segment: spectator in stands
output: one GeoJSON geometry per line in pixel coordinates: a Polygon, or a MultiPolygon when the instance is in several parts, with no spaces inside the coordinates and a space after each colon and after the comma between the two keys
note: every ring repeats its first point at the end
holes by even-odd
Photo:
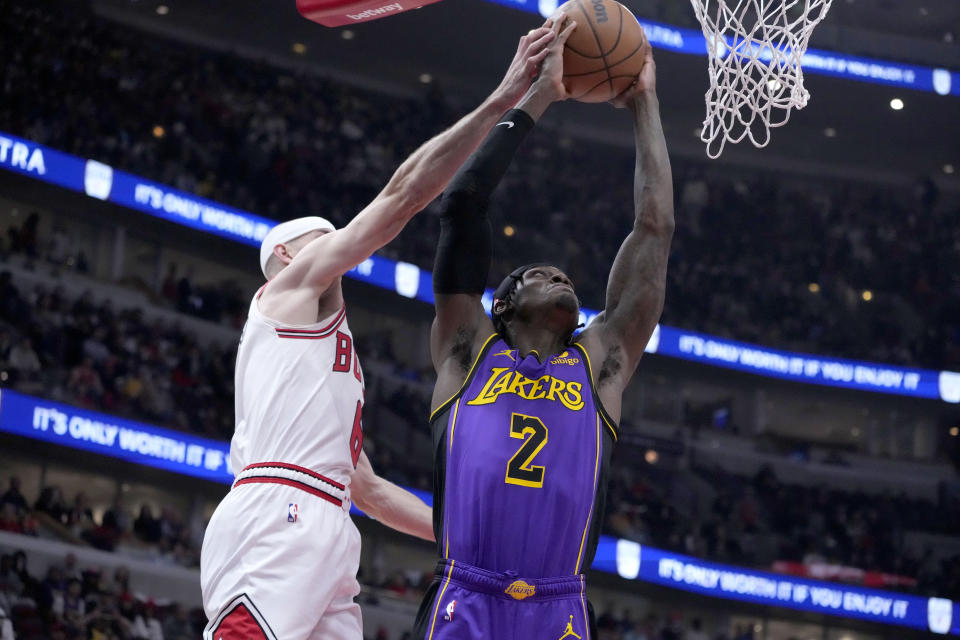
{"type": "Polygon", "coordinates": [[[55,486],[46,486],[42,491],[34,506],[34,510],[44,513],[59,523],[63,524],[68,513],[68,509],[64,502],[63,496],[59,487],[55,486]]]}
{"type": "Polygon", "coordinates": [[[81,405],[88,407],[96,407],[103,396],[103,386],[99,375],[93,366],[93,360],[88,357],[71,370],[68,386],[72,394],[81,405]]]}
{"type": "Polygon", "coordinates": [[[62,568],[62,573],[65,580],[75,579],[80,580],[82,575],[77,565],[77,559],[75,554],[71,552],[66,554],[62,568]]]}
{"type": "Polygon", "coordinates": [[[64,622],[69,630],[78,631],[84,628],[86,619],[86,602],[83,596],[82,583],[80,579],[74,578],[70,578],[67,582],[67,587],[64,602],[62,618],[64,622]]]}
{"type": "Polygon", "coordinates": [[[137,608],[137,610],[133,621],[134,637],[143,640],[164,640],[163,628],[161,622],[156,615],[157,611],[155,606],[151,600],[137,608]]]}
{"type": "Polygon", "coordinates": [[[19,600],[23,592],[24,587],[23,583],[14,569],[13,558],[11,554],[0,555],[0,607],[12,612],[13,607],[19,600]]]}
{"type": "Polygon", "coordinates": [[[15,506],[11,503],[4,503],[0,508],[0,531],[5,531],[13,533],[24,533],[21,518],[15,506]]]}
{"type": "Polygon", "coordinates": [[[121,638],[130,638],[133,627],[132,622],[122,615],[119,609],[117,598],[111,595],[101,595],[98,606],[87,616],[87,631],[93,640],[109,640],[114,637],[121,638]]]}
{"type": "Polygon", "coordinates": [[[145,542],[153,544],[158,543],[162,537],[162,531],[160,521],[153,516],[150,506],[145,503],[141,505],[139,516],[134,523],[134,532],[137,537],[145,542]]]}
{"type": "Polygon", "coordinates": [[[8,489],[0,498],[0,506],[7,504],[12,504],[18,512],[25,512],[28,508],[28,504],[21,492],[21,482],[19,476],[10,476],[8,489]]]}
{"type": "Polygon", "coordinates": [[[78,492],[75,497],[74,502],[67,512],[65,518],[65,524],[76,537],[83,537],[96,527],[92,510],[88,503],[85,492],[78,492]]]}
{"type": "Polygon", "coordinates": [[[100,526],[91,534],[90,542],[96,547],[103,550],[112,551],[130,530],[130,519],[123,505],[121,498],[117,497],[109,509],[105,511],[102,517],[100,526]]]}
{"type": "Polygon", "coordinates": [[[23,337],[11,348],[7,360],[9,367],[25,380],[36,380],[36,374],[41,370],[41,364],[39,358],[33,348],[28,337],[23,337]]]}
{"type": "Polygon", "coordinates": [[[196,633],[192,628],[189,619],[187,610],[179,604],[175,604],[170,615],[167,616],[163,623],[163,635],[165,640],[194,640],[196,633]]]}
{"type": "Polygon", "coordinates": [[[684,636],[684,640],[709,640],[708,635],[702,630],[702,622],[700,618],[693,618],[690,622],[690,627],[684,636]]]}
{"type": "Polygon", "coordinates": [[[58,617],[62,617],[64,614],[65,599],[67,594],[67,581],[64,577],[61,568],[54,566],[49,566],[46,577],[41,584],[38,604],[41,610],[46,610],[58,617]]]}

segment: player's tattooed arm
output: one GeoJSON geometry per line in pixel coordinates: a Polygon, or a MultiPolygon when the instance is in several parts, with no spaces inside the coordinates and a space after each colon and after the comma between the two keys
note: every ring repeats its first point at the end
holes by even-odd
{"type": "Polygon", "coordinates": [[[623,387],[632,375],[659,320],[664,304],[667,263],[675,224],[672,173],[659,112],[659,105],[655,89],[655,63],[648,47],[645,66],[636,83],[613,103],[628,108],[633,115],[636,151],[634,198],[635,217],[632,229],[620,247],[609,276],[605,309],[596,326],[605,369],[612,371],[615,364],[620,382],[623,387]],[[612,354],[616,354],[617,363],[607,362],[612,354]]]}
{"type": "Polygon", "coordinates": [[[381,477],[376,475],[365,452],[361,452],[350,486],[352,500],[364,513],[385,525],[403,533],[434,542],[433,520],[432,509],[413,494],[381,477]]]}

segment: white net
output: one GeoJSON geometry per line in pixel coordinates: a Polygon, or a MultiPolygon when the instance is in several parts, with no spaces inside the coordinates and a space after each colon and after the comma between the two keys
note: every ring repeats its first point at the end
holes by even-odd
{"type": "Polygon", "coordinates": [[[706,95],[706,117],[701,135],[709,157],[718,158],[727,142],[738,143],[746,137],[757,147],[765,147],[770,141],[770,129],[785,124],[794,108],[801,109],[806,105],[810,93],[804,88],[801,61],[814,28],[826,15],[833,0],[691,0],[707,42],[709,62],[710,87],[706,95]]]}

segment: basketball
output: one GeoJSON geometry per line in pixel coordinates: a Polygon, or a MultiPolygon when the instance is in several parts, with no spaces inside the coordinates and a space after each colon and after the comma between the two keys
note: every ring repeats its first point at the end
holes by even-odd
{"type": "Polygon", "coordinates": [[[645,34],[630,10],[614,0],[570,0],[557,9],[557,13],[564,11],[568,18],[577,22],[577,27],[566,42],[563,59],[564,65],[564,83],[572,98],[581,102],[594,103],[608,101],[627,89],[643,68],[646,40],[645,34]]]}

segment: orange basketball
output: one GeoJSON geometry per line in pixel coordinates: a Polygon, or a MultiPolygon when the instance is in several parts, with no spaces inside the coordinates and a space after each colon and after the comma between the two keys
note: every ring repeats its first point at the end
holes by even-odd
{"type": "Polygon", "coordinates": [[[564,83],[572,98],[584,102],[592,103],[608,101],[628,88],[643,68],[646,40],[645,34],[630,10],[614,0],[571,0],[557,8],[577,23],[577,27],[566,42],[564,53],[564,83]]]}

